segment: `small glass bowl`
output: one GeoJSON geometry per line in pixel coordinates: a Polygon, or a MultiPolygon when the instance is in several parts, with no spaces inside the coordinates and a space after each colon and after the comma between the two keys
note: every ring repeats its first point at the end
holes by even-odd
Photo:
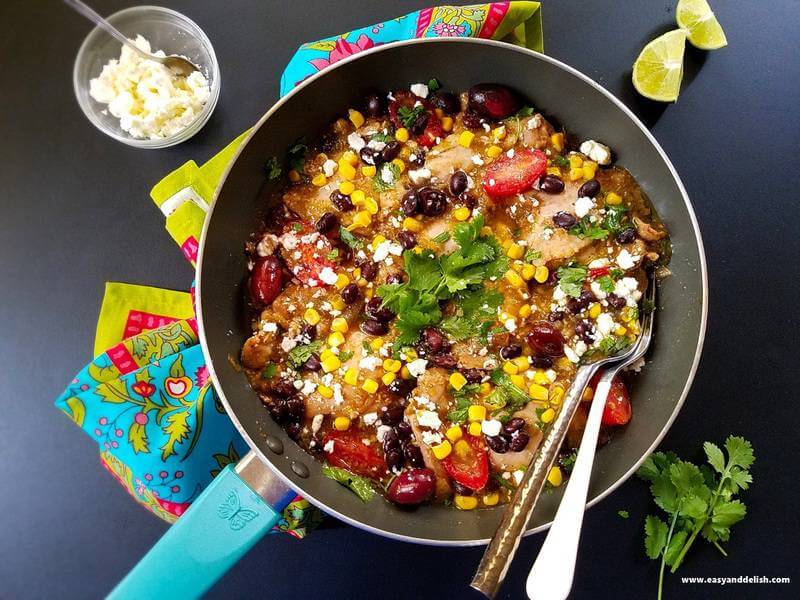
{"type": "Polygon", "coordinates": [[[129,38],[134,40],[138,33],[151,43],[153,51],[162,50],[166,55],[175,54],[183,56],[199,67],[210,83],[210,96],[197,118],[184,129],[170,137],[155,139],[135,138],[121,128],[119,120],[108,112],[108,106],[95,101],[89,94],[90,80],[100,75],[103,67],[112,59],[119,59],[122,44],[96,26],[89,34],[80,47],[73,70],[73,85],[78,102],[86,116],[97,128],[118,141],[139,148],[163,148],[175,145],[189,139],[201,129],[213,112],[219,98],[220,86],[219,66],[211,43],[203,31],[192,21],[176,11],[156,6],[138,6],[116,12],[106,19],[129,38]]]}

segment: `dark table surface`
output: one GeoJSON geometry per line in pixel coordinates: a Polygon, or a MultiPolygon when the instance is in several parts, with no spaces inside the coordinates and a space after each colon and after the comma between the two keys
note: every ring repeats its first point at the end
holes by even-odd
{"type": "MultiPolygon", "coordinates": [[[[152,183],[188,159],[204,160],[255,121],[276,98],[281,70],[298,44],[427,6],[428,1],[161,1],[193,18],[213,41],[223,73],[222,97],[210,123],[191,141],[164,151],[142,151],[122,146],[95,130],[81,114],[73,96],[70,73],[77,48],[91,26],[56,1],[4,0],[0,5],[0,403],[0,598],[92,598],[106,593],[165,531],[165,524],[135,504],[99,464],[95,445],[51,405],[54,399],[90,355],[103,284],[110,279],[186,290],[192,279],[191,270],[163,228],[163,218],[147,197],[152,183]]],[[[664,107],[636,97],[629,82],[630,65],[645,42],[672,27],[675,1],[652,0],[549,2],[544,11],[547,53],[583,71],[619,96],[646,121],[673,161],[695,205],[705,242],[710,274],[709,326],[703,359],[688,401],[661,447],[700,460],[700,443],[738,433],[752,440],[758,457],[747,519],[735,528],[726,560],[706,544],[696,546],[682,570],[683,576],[796,576],[798,473],[793,463],[797,436],[796,339],[798,328],[798,192],[800,125],[799,9],[796,0],[714,3],[731,45],[712,54],[689,50],[683,91],[677,104],[664,107]]],[[[475,597],[467,585],[482,549],[443,549],[393,542],[332,521],[300,543],[284,535],[266,538],[212,590],[211,597],[475,597]]],[[[642,523],[651,506],[645,485],[634,478],[587,514],[574,598],[649,597],[656,591],[657,565],[643,556],[642,523]],[[616,515],[621,508],[631,512],[627,521],[616,515]]],[[[797,581],[789,585],[695,586],[670,576],[666,583],[667,598],[798,598],[797,581]]],[[[503,598],[522,597],[526,572],[544,536],[525,539],[503,590],[503,598]]],[[[134,3],[93,0],[103,14],[134,3]]]]}

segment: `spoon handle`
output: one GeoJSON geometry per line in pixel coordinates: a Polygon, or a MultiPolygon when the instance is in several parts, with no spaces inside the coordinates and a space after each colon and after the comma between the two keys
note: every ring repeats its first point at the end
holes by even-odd
{"type": "Polygon", "coordinates": [[[527,470],[502,518],[495,535],[489,543],[471,583],[471,587],[481,592],[489,598],[494,598],[504,579],[545,482],[550,469],[556,458],[570,423],[580,403],[584,389],[598,368],[597,362],[580,367],[573,383],[555,420],[548,431],[534,460],[527,470]]]}
{"type": "Polygon", "coordinates": [[[63,0],[66,4],[77,12],[93,22],[120,42],[137,52],[141,56],[146,59],[152,59],[153,57],[139,48],[133,43],[128,38],[90,7],[80,0],[63,0]]]}
{"type": "Polygon", "coordinates": [[[545,598],[549,600],[565,600],[571,590],[588,490],[602,417],[611,382],[616,369],[612,368],[604,374],[597,386],[575,463],[562,499],[553,522],[542,547],[527,578],[526,591],[529,598],[545,598]]]}

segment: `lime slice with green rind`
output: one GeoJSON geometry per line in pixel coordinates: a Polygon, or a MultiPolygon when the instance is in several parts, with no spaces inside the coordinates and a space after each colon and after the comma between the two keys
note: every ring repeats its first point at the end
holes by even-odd
{"type": "Polygon", "coordinates": [[[632,82],[637,91],[644,96],[653,100],[665,102],[675,102],[678,97],[683,74],[683,60],[687,31],[680,29],[663,34],[646,45],[633,65],[632,82]]]}
{"type": "Polygon", "coordinates": [[[727,45],[727,40],[723,30],[706,0],[679,0],[676,12],[676,21],[680,27],[688,30],[688,39],[691,44],[700,49],[707,50],[713,50],[721,48],[727,45]]]}

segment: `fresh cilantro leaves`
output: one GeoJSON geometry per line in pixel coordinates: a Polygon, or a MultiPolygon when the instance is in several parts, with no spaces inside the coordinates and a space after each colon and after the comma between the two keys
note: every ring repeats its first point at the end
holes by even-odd
{"type": "Polygon", "coordinates": [[[479,384],[467,384],[460,389],[462,390],[453,391],[453,396],[456,403],[456,407],[448,413],[447,417],[449,421],[455,424],[459,424],[467,420],[469,407],[472,403],[472,400],[479,390],[479,384]]]}
{"type": "Polygon", "coordinates": [[[625,510],[619,510],[617,513],[620,518],[625,519],[629,519],[630,515],[629,511],[625,510]]]}
{"type": "Polygon", "coordinates": [[[615,288],[615,283],[611,276],[607,275],[599,278],[597,280],[599,286],[602,291],[608,294],[613,293],[615,288]]]}
{"type": "Polygon", "coordinates": [[[504,423],[508,421],[515,412],[523,408],[531,399],[528,394],[516,386],[511,380],[508,374],[497,368],[491,375],[491,380],[497,388],[483,401],[493,409],[492,417],[504,423]]]}
{"type": "Polygon", "coordinates": [[[551,165],[566,168],[570,167],[570,163],[568,159],[561,155],[556,155],[550,162],[551,165]]]}
{"type": "Polygon", "coordinates": [[[357,495],[363,502],[367,502],[372,499],[376,492],[375,491],[370,480],[364,477],[356,475],[342,468],[330,466],[327,462],[320,467],[323,475],[347,487],[357,495]]]}
{"type": "Polygon", "coordinates": [[[440,325],[442,329],[457,341],[476,336],[486,338],[490,328],[496,317],[497,309],[503,302],[503,295],[497,291],[481,287],[474,290],[468,290],[460,293],[455,297],[456,309],[454,314],[445,318],[440,325]]]}
{"type": "Polygon", "coordinates": [[[429,92],[435,92],[441,89],[441,85],[437,78],[431,78],[427,83],[427,85],[429,92]]]}
{"type": "Polygon", "coordinates": [[[534,114],[535,110],[533,107],[529,106],[523,106],[516,114],[517,117],[526,117],[531,116],[534,114]]]}
{"type": "Polygon", "coordinates": [[[396,140],[392,134],[380,132],[373,135],[370,139],[370,141],[375,141],[379,142],[388,143],[396,140]]]}
{"type": "Polygon", "coordinates": [[[341,241],[351,248],[356,249],[361,248],[363,244],[362,240],[343,227],[340,227],[339,232],[341,241]]]}
{"type": "Polygon", "coordinates": [[[402,106],[398,108],[397,114],[399,119],[405,128],[410,128],[421,114],[422,114],[426,111],[422,105],[418,105],[413,107],[402,106]]]}
{"type": "Polygon", "coordinates": [[[450,238],[450,234],[448,231],[444,231],[436,236],[430,239],[434,242],[439,244],[443,244],[447,242],[450,238]]]}
{"type": "Polygon", "coordinates": [[[300,368],[314,354],[320,351],[322,347],[322,341],[318,340],[317,341],[307,344],[295,346],[293,349],[289,351],[287,358],[289,365],[295,370],[300,368]]]}
{"type": "Polygon", "coordinates": [[[724,444],[727,455],[715,444],[706,441],[704,448],[708,464],[698,467],[694,464],[680,459],[673,453],[658,452],[648,457],[636,474],[649,483],[655,504],[668,516],[667,521],[655,515],[647,516],[645,523],[645,552],[650,559],[661,560],[658,594],[661,598],[665,568],[669,566],[672,573],[676,572],[699,534],[726,555],[719,543],[729,541],[731,527],[746,516],[746,506],[734,496],[748,489],[753,480],[749,470],[755,460],[751,444],[741,437],[729,436],[724,444]]]}
{"type": "Polygon", "coordinates": [[[304,173],[304,166],[305,156],[308,150],[308,147],[304,138],[300,138],[290,147],[287,153],[288,161],[291,168],[299,173],[304,173]]]}
{"type": "Polygon", "coordinates": [[[265,163],[265,170],[267,178],[270,181],[277,179],[281,174],[282,170],[278,158],[273,156],[267,159],[265,163]]]}
{"type": "Polygon", "coordinates": [[[263,379],[271,379],[277,374],[279,370],[277,365],[272,362],[268,362],[265,366],[264,370],[263,370],[261,375],[263,379]]]}
{"type": "Polygon", "coordinates": [[[631,338],[620,336],[607,336],[601,340],[598,347],[599,347],[600,352],[606,356],[611,356],[617,354],[632,344],[631,338]]]}
{"type": "Polygon", "coordinates": [[[572,297],[578,297],[582,291],[583,284],[587,277],[588,271],[587,267],[579,265],[571,265],[559,267],[556,273],[561,288],[566,295],[572,297]]]}
{"type": "Polygon", "coordinates": [[[541,258],[543,253],[530,247],[526,252],[524,258],[525,262],[530,263],[541,258]]]}
{"type": "Polygon", "coordinates": [[[587,215],[582,218],[578,223],[569,229],[569,233],[583,239],[599,240],[607,238],[610,234],[609,230],[606,229],[591,222],[590,217],[587,215]]]}
{"type": "Polygon", "coordinates": [[[606,212],[603,222],[602,227],[610,232],[615,234],[625,228],[625,215],[628,211],[628,208],[623,205],[606,205],[605,208],[606,212]]]}

